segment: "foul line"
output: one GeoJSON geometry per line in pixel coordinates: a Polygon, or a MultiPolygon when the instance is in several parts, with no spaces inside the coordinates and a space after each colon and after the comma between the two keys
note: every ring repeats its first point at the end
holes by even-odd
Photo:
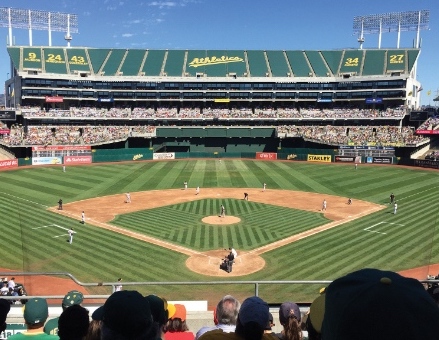
{"type": "Polygon", "coordinates": [[[388,233],[382,232],[381,232],[373,230],[368,230],[379,225],[384,224],[390,224],[395,225],[404,226],[406,225],[390,222],[380,222],[364,229],[362,230],[366,231],[381,234],[385,235],[388,233]]]}
{"type": "Polygon", "coordinates": [[[33,201],[16,196],[8,193],[2,192],[0,192],[0,194],[6,195],[17,199],[22,200],[26,202],[41,206],[45,208],[49,208],[50,207],[43,204],[33,201]]]}

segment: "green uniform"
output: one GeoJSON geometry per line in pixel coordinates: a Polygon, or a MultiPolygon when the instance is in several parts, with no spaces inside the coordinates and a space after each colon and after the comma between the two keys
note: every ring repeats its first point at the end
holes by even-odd
{"type": "Polygon", "coordinates": [[[54,318],[47,321],[44,327],[44,332],[47,334],[54,335],[58,335],[58,323],[59,317],[55,318],[54,318]]]}
{"type": "Polygon", "coordinates": [[[54,340],[58,339],[59,340],[59,337],[54,335],[49,335],[43,332],[39,332],[33,333],[23,332],[25,333],[18,333],[11,336],[7,339],[16,340],[54,340]]]}

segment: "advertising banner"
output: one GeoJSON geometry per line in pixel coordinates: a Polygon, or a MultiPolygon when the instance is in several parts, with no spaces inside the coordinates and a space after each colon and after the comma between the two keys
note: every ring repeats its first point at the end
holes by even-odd
{"type": "Polygon", "coordinates": [[[428,134],[439,134],[439,130],[416,130],[416,134],[421,134],[419,135],[428,134]]]}
{"type": "Polygon", "coordinates": [[[0,163],[0,168],[7,168],[18,167],[18,159],[10,159],[8,160],[1,160],[0,163]]]}
{"type": "Polygon", "coordinates": [[[63,102],[63,97],[58,97],[56,96],[52,97],[46,96],[45,99],[46,102],[49,103],[59,103],[63,102]]]}
{"type": "Polygon", "coordinates": [[[84,164],[88,164],[92,163],[92,156],[65,156],[64,158],[64,162],[63,164],[67,165],[84,164]]]}
{"type": "Polygon", "coordinates": [[[6,134],[6,135],[10,134],[10,130],[8,129],[0,129],[0,134],[6,134]]]}
{"type": "Polygon", "coordinates": [[[392,164],[392,157],[367,157],[366,160],[367,163],[384,164],[392,164]]]}
{"type": "Polygon", "coordinates": [[[166,160],[175,159],[175,153],[153,153],[153,160],[166,160]]]}
{"type": "Polygon", "coordinates": [[[92,146],[88,145],[61,145],[57,146],[53,145],[50,145],[46,146],[34,146],[32,147],[32,151],[49,151],[78,150],[90,150],[92,146]]]}
{"type": "Polygon", "coordinates": [[[335,156],[335,162],[355,162],[355,157],[339,156],[335,156]]]}
{"type": "Polygon", "coordinates": [[[277,158],[277,153],[272,153],[260,152],[256,152],[256,159],[271,160],[276,160],[277,158]]]}
{"type": "Polygon", "coordinates": [[[312,162],[321,162],[330,163],[331,161],[331,155],[316,155],[308,154],[307,161],[312,162]]]}
{"type": "Polygon", "coordinates": [[[32,160],[32,165],[47,165],[62,164],[62,157],[33,157],[32,160]]]}
{"type": "Polygon", "coordinates": [[[415,159],[414,161],[414,165],[419,167],[430,168],[439,169],[439,161],[427,160],[423,160],[415,159]]]}

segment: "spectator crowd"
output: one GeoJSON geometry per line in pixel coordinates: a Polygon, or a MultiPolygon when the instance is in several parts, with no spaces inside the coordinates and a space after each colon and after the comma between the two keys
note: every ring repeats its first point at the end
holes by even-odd
{"type": "MultiPolygon", "coordinates": [[[[85,297],[78,291],[69,291],[62,301],[62,314],[57,318],[49,319],[47,299],[37,297],[30,298],[23,307],[23,316],[26,328],[22,333],[16,333],[8,338],[12,340],[28,339],[95,340],[217,340],[221,339],[240,340],[333,340],[386,340],[391,339],[406,340],[437,339],[439,332],[439,308],[437,302],[420,282],[411,278],[404,277],[394,272],[368,268],[355,271],[334,280],[328,286],[321,289],[308,309],[302,311],[297,303],[290,301],[282,302],[278,309],[280,332],[276,333],[272,328],[275,324],[268,303],[258,296],[250,296],[241,302],[231,295],[226,295],[218,302],[214,311],[213,325],[206,325],[197,330],[189,328],[187,321],[188,315],[185,304],[171,303],[164,298],[154,295],[144,296],[135,290],[119,290],[110,295],[105,302],[92,313],[82,306],[85,297]]],[[[0,298],[0,331],[6,330],[6,319],[11,307],[7,300],[0,298]]]]}

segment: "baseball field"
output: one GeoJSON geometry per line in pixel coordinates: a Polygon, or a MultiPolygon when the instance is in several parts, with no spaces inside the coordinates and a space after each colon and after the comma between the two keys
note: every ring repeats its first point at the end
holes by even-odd
{"type": "MultiPolygon", "coordinates": [[[[164,285],[124,287],[165,296],[172,300],[217,300],[228,292],[242,298],[253,294],[255,286],[233,284],[238,281],[330,280],[357,269],[367,267],[398,271],[424,267],[426,277],[432,265],[439,262],[439,248],[437,240],[439,195],[438,172],[415,168],[361,164],[356,171],[352,164],[326,164],[299,162],[239,160],[235,159],[155,161],[70,166],[64,173],[61,166],[20,168],[16,170],[0,172],[2,269],[30,272],[69,272],[82,282],[114,282],[120,276],[124,282],[226,282],[219,285],[164,285]],[[220,270],[219,264],[231,245],[239,252],[231,273],[220,270]],[[393,191],[398,205],[397,214],[389,203],[389,196],[393,191]],[[226,207],[226,217],[219,217],[221,203],[226,207]],[[67,232],[71,227],[75,232],[71,245],[67,232]],[[126,192],[131,193],[131,203],[125,203],[126,192]],[[327,211],[322,211],[322,200],[327,200],[327,211]],[[63,201],[63,210],[57,210],[60,197],[63,201]],[[85,214],[85,224],[80,223],[82,210],[85,214]],[[186,180],[189,184],[186,191],[182,185],[186,180]],[[249,200],[244,200],[244,192],[249,193],[249,200]],[[201,192],[197,195],[195,189],[198,185],[201,192]],[[352,198],[352,205],[347,204],[348,198],[352,198]]],[[[288,299],[300,302],[312,301],[323,284],[261,284],[258,294],[267,301],[274,303],[288,299]]],[[[86,287],[90,294],[109,294],[109,287],[86,287]]]]}

